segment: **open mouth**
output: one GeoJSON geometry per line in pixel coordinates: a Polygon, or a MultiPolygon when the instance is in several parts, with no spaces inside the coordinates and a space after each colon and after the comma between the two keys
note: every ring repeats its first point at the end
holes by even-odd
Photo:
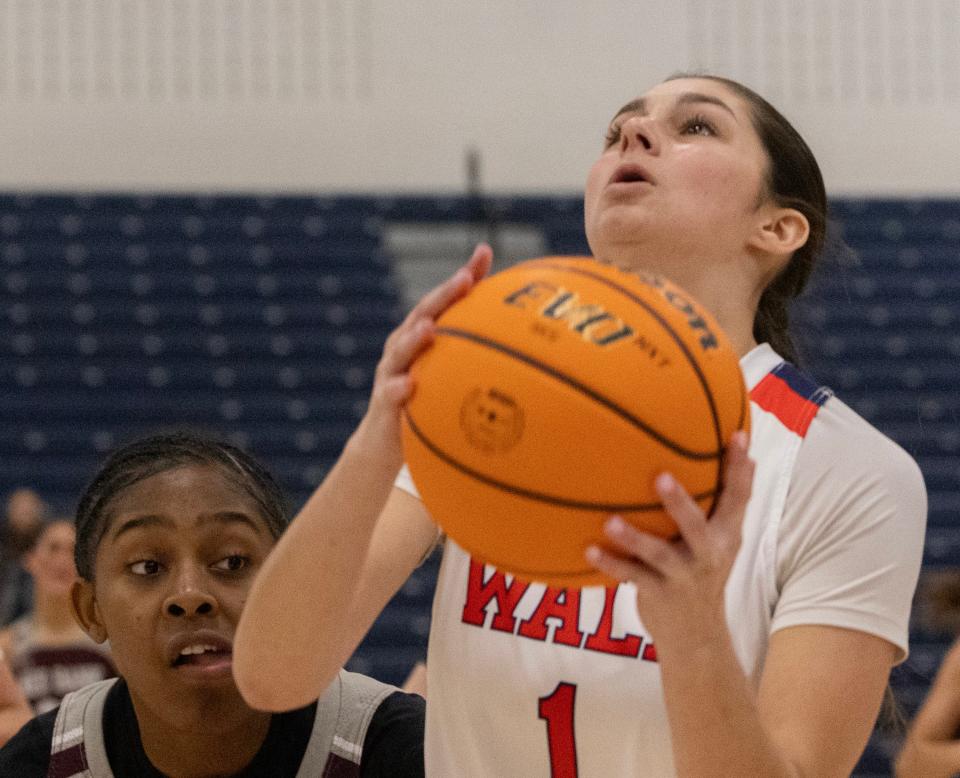
{"type": "Polygon", "coordinates": [[[614,173],[610,180],[611,184],[626,183],[652,183],[643,168],[638,165],[627,164],[619,167],[614,173]]]}
{"type": "Polygon", "coordinates": [[[191,677],[210,680],[230,675],[232,664],[232,641],[218,631],[209,628],[182,633],[173,637],[167,644],[167,660],[172,668],[191,677]]]}
{"type": "Polygon", "coordinates": [[[200,667],[209,667],[221,665],[232,660],[232,651],[223,647],[206,644],[197,644],[185,647],[173,661],[173,667],[191,666],[200,667]]]}

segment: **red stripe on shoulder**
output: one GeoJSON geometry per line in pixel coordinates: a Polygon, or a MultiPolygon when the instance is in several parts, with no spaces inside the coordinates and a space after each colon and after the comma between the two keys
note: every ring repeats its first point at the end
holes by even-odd
{"type": "Polygon", "coordinates": [[[750,393],[751,401],[757,404],[761,409],[774,415],[786,427],[801,437],[805,436],[811,423],[822,405],[829,396],[829,391],[823,390],[810,397],[806,397],[795,389],[775,371],[764,377],[750,393]]]}

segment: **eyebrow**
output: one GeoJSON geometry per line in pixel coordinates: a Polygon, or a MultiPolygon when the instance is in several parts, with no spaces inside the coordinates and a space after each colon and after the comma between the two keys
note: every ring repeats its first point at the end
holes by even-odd
{"type": "MultiPolygon", "coordinates": [[[[136,529],[157,527],[171,529],[175,528],[175,522],[167,516],[150,514],[133,518],[119,524],[112,534],[112,540],[115,540],[125,533],[136,529]]],[[[200,515],[197,523],[201,525],[214,523],[219,524],[237,524],[249,526],[258,535],[263,534],[256,522],[244,513],[228,511],[200,515]]]]}
{"type": "MultiPolygon", "coordinates": [[[[725,110],[733,117],[735,121],[738,121],[734,111],[722,100],[714,96],[696,92],[685,92],[678,96],[676,100],[676,106],[701,103],[705,103],[717,106],[725,110]]],[[[648,111],[645,98],[638,98],[629,102],[620,109],[614,117],[614,119],[626,113],[636,113],[642,115],[647,115],[648,111]]]]}

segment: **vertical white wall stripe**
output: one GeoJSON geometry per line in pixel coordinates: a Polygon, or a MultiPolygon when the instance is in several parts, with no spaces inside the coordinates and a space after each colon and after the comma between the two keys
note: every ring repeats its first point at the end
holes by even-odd
{"type": "Polygon", "coordinates": [[[771,98],[827,105],[857,101],[872,105],[929,104],[960,103],[960,0],[803,0],[686,0],[687,39],[690,59],[704,69],[744,79],[771,98]]]}

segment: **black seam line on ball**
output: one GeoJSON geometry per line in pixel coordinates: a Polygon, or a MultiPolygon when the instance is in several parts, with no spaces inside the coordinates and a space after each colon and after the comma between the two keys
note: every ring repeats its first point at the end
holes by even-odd
{"type": "Polygon", "coordinates": [[[544,263],[544,267],[550,267],[590,278],[619,292],[638,305],[645,309],[650,315],[654,317],[680,348],[697,377],[705,394],[711,413],[717,440],[718,449],[722,449],[724,445],[718,413],[712,391],[700,366],[684,341],[676,332],[668,321],[655,310],[652,306],[625,287],[606,277],[585,268],[557,263],[544,263]]]}
{"type": "MultiPolygon", "coordinates": [[[[646,512],[663,510],[664,506],[661,502],[651,503],[606,503],[575,500],[554,496],[512,485],[487,476],[459,462],[443,451],[427,437],[414,421],[409,412],[405,410],[404,414],[407,422],[411,429],[418,438],[435,456],[461,472],[480,482],[518,496],[563,507],[612,513],[633,512],[646,512]]],[[[711,490],[691,497],[696,501],[714,497],[715,491],[711,490]]]]}
{"type": "MultiPolygon", "coordinates": [[[[685,343],[677,334],[669,323],[651,306],[620,284],[586,268],[560,261],[550,260],[541,266],[565,271],[591,278],[621,293],[642,307],[659,322],[670,335],[681,350],[695,372],[707,399],[715,429],[718,452],[724,449],[721,426],[714,396],[704,374],[685,343]]],[[[721,463],[718,456],[715,494],[718,495],[722,484],[722,472],[721,463]]],[[[711,515],[716,507],[717,496],[712,501],[707,514],[711,515]]],[[[741,404],[745,400],[741,396],[741,404]]]]}
{"type": "Polygon", "coordinates": [[[441,327],[436,330],[437,335],[464,339],[498,351],[518,360],[588,396],[599,404],[611,411],[642,431],[665,447],[686,458],[701,461],[717,460],[721,456],[719,451],[704,452],[687,449],[673,442],[615,403],[599,394],[587,386],[526,354],[479,335],[456,328],[441,327]]]}

